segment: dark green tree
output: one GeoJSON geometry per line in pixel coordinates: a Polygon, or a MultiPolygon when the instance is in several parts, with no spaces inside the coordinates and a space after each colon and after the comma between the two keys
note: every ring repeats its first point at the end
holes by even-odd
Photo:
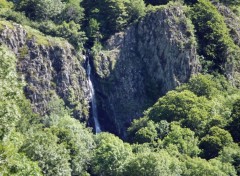
{"type": "Polygon", "coordinates": [[[240,99],[239,99],[234,103],[232,112],[231,116],[232,120],[229,124],[227,128],[231,134],[235,142],[240,142],[240,133],[239,128],[240,130],[240,99]]]}
{"type": "Polygon", "coordinates": [[[232,62],[231,60],[236,59],[237,53],[236,55],[237,48],[229,34],[229,30],[226,25],[224,21],[224,17],[220,14],[215,6],[208,0],[200,0],[192,8],[191,16],[194,26],[195,24],[196,33],[198,37],[199,43],[199,54],[204,56],[204,59],[212,62],[212,65],[208,68],[210,72],[211,71],[216,70],[222,72],[224,71],[224,64],[228,62],[232,62]]]}
{"type": "Polygon", "coordinates": [[[114,175],[118,176],[122,174],[124,167],[125,163],[126,165],[127,160],[132,154],[131,148],[129,144],[125,143],[117,137],[111,134],[107,133],[101,133],[96,136],[96,148],[94,152],[94,157],[92,163],[92,169],[94,174],[101,175],[110,176],[114,175]]]}
{"type": "Polygon", "coordinates": [[[225,130],[218,127],[212,127],[209,132],[209,134],[202,138],[199,147],[204,150],[203,151],[202,156],[207,159],[210,159],[218,156],[219,153],[223,148],[224,147],[229,145],[232,144],[233,140],[229,132],[225,130]]]}

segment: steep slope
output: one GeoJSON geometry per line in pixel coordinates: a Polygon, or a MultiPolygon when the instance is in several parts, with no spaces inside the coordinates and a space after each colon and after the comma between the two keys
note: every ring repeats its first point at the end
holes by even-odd
{"type": "MultiPolygon", "coordinates": [[[[240,25],[239,27],[240,22],[240,18],[235,14],[227,7],[223,5],[218,3],[217,6],[216,4],[218,10],[225,19],[225,22],[230,31],[229,33],[233,40],[236,45],[240,47],[240,25]]],[[[238,59],[232,66],[232,81],[235,86],[240,87],[240,59],[238,59]]]]}
{"type": "Polygon", "coordinates": [[[24,27],[18,24],[12,23],[5,21],[0,21],[0,43],[4,44],[14,51],[18,58],[17,71],[23,75],[27,83],[25,87],[25,94],[31,101],[34,111],[42,115],[48,113],[52,110],[48,108],[48,103],[55,94],[62,98],[68,106],[74,110],[75,117],[80,118],[88,118],[89,100],[90,96],[89,87],[87,80],[86,72],[83,66],[86,57],[81,53],[76,53],[75,49],[67,42],[61,39],[45,36],[41,33],[33,29],[26,26],[24,27]]]}
{"type": "Polygon", "coordinates": [[[96,86],[98,98],[98,107],[100,111],[100,121],[105,124],[106,129],[122,135],[132,119],[140,116],[144,110],[155,102],[159,96],[163,95],[168,91],[173,89],[182,83],[188,81],[189,77],[199,70],[199,64],[196,58],[196,44],[193,32],[193,28],[191,23],[186,17],[184,11],[184,7],[180,5],[171,6],[163,8],[147,15],[146,17],[130,27],[123,33],[118,33],[110,38],[102,51],[94,54],[94,64],[96,71],[96,86]]]}

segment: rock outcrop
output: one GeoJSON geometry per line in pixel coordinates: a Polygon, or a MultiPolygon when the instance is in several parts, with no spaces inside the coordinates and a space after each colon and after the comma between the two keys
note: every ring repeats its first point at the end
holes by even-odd
{"type": "Polygon", "coordinates": [[[84,119],[88,117],[89,101],[90,95],[86,72],[83,66],[86,57],[81,53],[77,53],[69,43],[61,39],[54,38],[45,36],[41,33],[28,27],[24,27],[18,24],[11,23],[4,21],[0,21],[0,43],[2,43],[9,47],[16,55],[18,59],[18,64],[17,69],[24,77],[27,84],[25,88],[25,94],[31,101],[34,111],[42,115],[48,114],[49,112],[48,102],[56,95],[63,99],[68,106],[74,110],[74,116],[80,119],[84,119]]]}
{"type": "Polygon", "coordinates": [[[141,116],[144,110],[150,106],[162,95],[188,80],[192,74],[196,73],[199,69],[199,64],[196,58],[196,44],[193,32],[193,27],[190,20],[186,19],[183,6],[169,6],[169,7],[161,9],[149,14],[144,18],[130,27],[123,33],[119,33],[111,37],[107,42],[103,50],[94,55],[94,64],[96,73],[95,86],[97,95],[100,121],[105,124],[105,128],[108,130],[124,136],[124,132],[132,120],[141,116]]]}
{"type": "MultiPolygon", "coordinates": [[[[240,19],[237,15],[232,12],[232,10],[225,6],[219,3],[217,3],[216,6],[218,10],[225,19],[225,22],[230,31],[229,32],[229,33],[233,40],[235,44],[239,47],[240,47],[240,19]]],[[[228,70],[230,70],[229,73],[225,73],[230,81],[235,85],[235,86],[240,87],[240,59],[236,60],[234,61],[236,62],[229,64],[227,71],[228,70]]],[[[238,50],[240,49],[238,48],[237,48],[238,50]]]]}

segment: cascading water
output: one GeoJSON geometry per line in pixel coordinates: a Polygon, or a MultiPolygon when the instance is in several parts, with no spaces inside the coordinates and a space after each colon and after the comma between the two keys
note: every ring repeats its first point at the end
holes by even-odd
{"type": "Polygon", "coordinates": [[[89,58],[87,58],[87,73],[88,81],[90,92],[91,103],[92,113],[93,118],[95,127],[95,131],[96,133],[100,133],[101,132],[101,128],[99,122],[97,112],[97,108],[96,101],[95,92],[91,79],[91,66],[89,62],[89,58]]]}

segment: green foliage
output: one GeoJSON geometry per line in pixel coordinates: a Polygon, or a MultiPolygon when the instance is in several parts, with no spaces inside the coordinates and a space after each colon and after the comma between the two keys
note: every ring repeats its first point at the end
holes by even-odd
{"type": "Polygon", "coordinates": [[[159,99],[156,104],[154,104],[152,108],[148,109],[145,113],[148,117],[156,122],[160,121],[161,120],[167,120],[168,122],[180,120],[182,124],[191,129],[192,130],[199,130],[198,134],[199,132],[200,134],[205,127],[206,125],[206,119],[209,115],[210,107],[208,102],[206,98],[204,97],[198,97],[193,93],[187,90],[185,90],[181,92],[171,91],[165,96],[159,99]]]}
{"type": "Polygon", "coordinates": [[[59,139],[48,130],[43,130],[45,131],[36,130],[38,131],[29,131],[28,133],[28,137],[25,142],[21,149],[21,152],[23,152],[33,161],[38,161],[38,163],[44,175],[50,176],[59,175],[71,175],[71,170],[69,162],[70,158],[68,150],[65,148],[64,144],[59,144],[59,139]]]}
{"type": "Polygon", "coordinates": [[[63,0],[65,1],[62,1],[66,3],[65,8],[60,15],[59,19],[58,20],[62,22],[63,21],[67,22],[67,23],[71,21],[73,21],[77,24],[81,24],[84,17],[84,9],[80,6],[80,2],[81,4],[82,0],[63,0]]]}
{"type": "Polygon", "coordinates": [[[226,164],[220,162],[214,161],[207,162],[206,160],[198,158],[187,158],[185,162],[185,168],[183,172],[183,175],[186,176],[195,176],[197,172],[197,175],[200,176],[207,176],[205,175],[212,176],[220,176],[218,175],[226,176],[233,175],[231,176],[236,176],[236,173],[233,167],[226,164]]]}
{"type": "Polygon", "coordinates": [[[204,59],[212,61],[212,65],[209,67],[210,71],[217,70],[223,73],[224,69],[224,64],[228,62],[232,62],[232,60],[236,59],[236,53],[234,53],[237,48],[234,43],[229,34],[229,30],[226,25],[224,21],[224,17],[219,13],[214,5],[210,1],[206,0],[200,0],[192,8],[191,16],[194,26],[195,24],[196,33],[198,37],[199,43],[199,54],[204,56],[204,59]]]}
{"type": "Polygon", "coordinates": [[[201,139],[200,148],[203,149],[203,154],[202,154],[204,158],[208,159],[213,158],[217,156],[218,156],[219,151],[223,149],[224,146],[228,146],[228,145],[232,144],[233,140],[229,132],[225,130],[218,127],[212,127],[209,132],[210,133],[201,139]]]}
{"type": "Polygon", "coordinates": [[[146,117],[141,118],[136,120],[136,118],[128,129],[128,140],[133,143],[141,143],[139,144],[146,143],[150,143],[150,142],[154,143],[155,140],[156,142],[158,138],[162,139],[168,134],[169,130],[169,124],[167,121],[163,120],[157,123],[155,123],[151,120],[150,120],[146,117]]]}
{"type": "MultiPolygon", "coordinates": [[[[133,145],[126,143],[112,134],[102,133],[94,136],[88,128],[71,117],[71,111],[65,107],[63,101],[56,96],[52,96],[52,100],[48,105],[48,111],[46,116],[40,118],[33,114],[29,103],[24,96],[22,89],[24,85],[20,80],[16,70],[17,61],[14,55],[4,47],[0,46],[0,170],[0,175],[78,175],[82,176],[89,175],[150,175],[156,176],[169,175],[203,176],[210,175],[240,175],[240,150],[238,144],[233,142],[239,142],[240,93],[226,81],[225,77],[218,75],[205,75],[199,74],[191,78],[189,82],[163,96],[151,107],[145,113],[143,117],[133,121],[127,132],[128,141],[133,145]]],[[[44,34],[65,38],[77,48],[82,48],[85,41],[85,34],[80,30],[84,29],[89,38],[88,47],[93,45],[93,52],[100,52],[102,48],[102,42],[114,33],[124,30],[130,23],[134,23],[146,14],[146,8],[143,0],[105,0],[99,1],[83,0],[22,0],[10,2],[4,0],[0,2],[0,17],[26,25],[27,39],[35,38],[37,44],[51,45],[50,37],[46,38],[44,34]],[[43,34],[27,26],[40,30],[43,34]]],[[[237,52],[223,18],[212,3],[207,0],[179,0],[178,3],[190,4],[191,16],[199,42],[199,53],[203,59],[203,63],[211,71],[223,71],[226,64],[233,63],[237,52]]],[[[166,4],[171,0],[145,0],[146,4],[159,5],[166,4]]],[[[0,32],[6,24],[11,30],[15,27],[8,22],[0,21],[0,32]]],[[[231,6],[239,4],[238,0],[233,1],[226,0],[219,1],[231,6]]],[[[28,49],[24,45],[19,51],[20,58],[27,54],[28,49]]],[[[169,6],[157,6],[152,9],[166,8],[169,6]]],[[[111,60],[111,54],[107,57],[111,60]]]]}
{"type": "Polygon", "coordinates": [[[65,6],[65,4],[60,0],[20,0],[16,6],[17,9],[21,11],[24,11],[30,19],[37,20],[42,20],[55,19],[63,10],[65,6]]]}
{"type": "Polygon", "coordinates": [[[52,127],[54,131],[55,134],[59,137],[60,141],[66,145],[66,147],[70,152],[71,161],[69,162],[71,163],[72,175],[83,175],[84,171],[86,173],[89,164],[92,158],[92,149],[94,148],[94,144],[93,137],[89,130],[85,129],[78,121],[72,118],[68,117],[63,119],[59,121],[59,123],[56,127],[52,127]]]}
{"type": "Polygon", "coordinates": [[[166,148],[167,147],[172,144],[177,146],[179,153],[188,155],[191,157],[197,156],[200,152],[200,150],[198,147],[198,140],[195,136],[194,132],[187,128],[182,128],[178,125],[174,124],[171,124],[171,130],[167,136],[163,139],[163,144],[166,148]]]}
{"type": "MultiPolygon", "coordinates": [[[[103,36],[103,39],[107,39],[111,35],[122,30],[130,23],[134,21],[145,14],[145,5],[143,1],[144,0],[108,0],[98,1],[84,0],[82,4],[85,9],[85,14],[88,20],[87,23],[86,21],[88,27],[86,28],[89,34],[90,39],[92,38],[91,33],[92,35],[91,30],[99,31],[98,30],[98,26],[101,35],[99,36],[103,36]]],[[[92,39],[90,42],[93,43],[92,39]]]]}
{"type": "Polygon", "coordinates": [[[170,156],[166,151],[162,150],[159,152],[149,152],[137,153],[134,157],[130,158],[125,168],[124,174],[122,175],[141,176],[166,176],[181,175],[181,173],[180,162],[175,158],[170,156]]]}
{"type": "Polygon", "coordinates": [[[145,11],[146,9],[145,4],[143,0],[130,0],[127,6],[127,10],[129,15],[129,19],[128,22],[132,22],[136,21],[139,17],[143,17],[144,16],[146,12],[145,11]]]}
{"type": "Polygon", "coordinates": [[[240,142],[240,131],[239,133],[240,125],[240,99],[239,99],[234,103],[232,112],[231,117],[232,119],[227,128],[232,135],[233,138],[235,142],[240,142]]]}
{"type": "Polygon", "coordinates": [[[86,173],[89,164],[92,158],[92,150],[94,147],[94,143],[93,136],[89,129],[86,128],[77,120],[70,117],[71,111],[65,108],[63,100],[57,97],[55,97],[49,104],[49,112],[51,112],[49,116],[44,117],[43,122],[46,126],[50,128],[54,135],[58,136],[58,143],[64,144],[65,148],[69,151],[70,159],[71,175],[83,175],[86,173]]]}
{"type": "Polygon", "coordinates": [[[18,81],[18,76],[16,70],[16,59],[14,55],[9,50],[2,46],[0,46],[0,100],[0,122],[1,120],[0,129],[0,139],[1,139],[5,136],[13,129],[17,123],[22,117],[21,111],[19,108],[21,104],[22,101],[24,101],[24,97],[22,89],[23,83],[18,81]]]}
{"type": "Polygon", "coordinates": [[[41,170],[38,166],[38,164],[39,163],[31,161],[29,158],[28,159],[24,153],[20,153],[18,152],[18,148],[23,142],[22,135],[15,132],[12,132],[10,136],[6,139],[5,140],[0,142],[0,174],[3,175],[10,175],[17,176],[21,175],[38,176],[42,176],[41,170]]]}
{"type": "Polygon", "coordinates": [[[131,148],[129,144],[124,143],[117,137],[111,134],[105,133],[101,133],[96,136],[96,148],[94,152],[94,157],[92,163],[92,165],[93,173],[99,175],[104,175],[106,176],[115,175],[117,176],[122,174],[125,165],[128,157],[130,157],[132,154],[131,148]]]}
{"type": "Polygon", "coordinates": [[[233,144],[231,145],[223,148],[223,149],[220,153],[219,157],[218,158],[221,162],[225,163],[229,163],[232,164],[237,172],[237,175],[240,175],[240,148],[237,144],[233,144]]]}
{"type": "Polygon", "coordinates": [[[12,3],[7,1],[8,0],[1,0],[0,3],[0,8],[12,8],[13,6],[13,4],[12,3]]]}
{"type": "Polygon", "coordinates": [[[214,89],[216,83],[213,80],[213,76],[209,75],[204,75],[200,74],[192,77],[187,85],[187,89],[191,91],[197,95],[198,96],[204,96],[208,98],[212,97],[216,91],[216,89],[214,89]]]}

